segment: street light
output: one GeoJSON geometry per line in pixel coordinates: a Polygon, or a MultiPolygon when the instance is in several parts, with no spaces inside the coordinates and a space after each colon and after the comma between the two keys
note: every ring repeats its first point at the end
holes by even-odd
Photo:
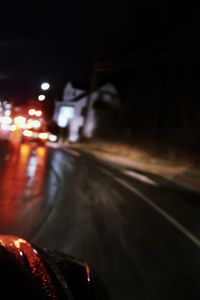
{"type": "Polygon", "coordinates": [[[41,84],[41,89],[45,91],[49,89],[50,88],[50,84],[47,82],[45,82],[41,84]]]}
{"type": "Polygon", "coordinates": [[[38,98],[39,101],[44,101],[46,98],[46,96],[44,95],[39,95],[38,98]]]}

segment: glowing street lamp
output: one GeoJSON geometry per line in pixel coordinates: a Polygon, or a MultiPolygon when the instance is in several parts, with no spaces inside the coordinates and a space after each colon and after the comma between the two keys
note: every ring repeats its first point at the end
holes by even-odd
{"type": "Polygon", "coordinates": [[[41,84],[41,89],[45,91],[49,89],[50,88],[50,84],[47,82],[45,82],[41,84]]]}
{"type": "Polygon", "coordinates": [[[44,95],[39,95],[38,98],[39,101],[44,101],[46,98],[46,96],[44,95]]]}

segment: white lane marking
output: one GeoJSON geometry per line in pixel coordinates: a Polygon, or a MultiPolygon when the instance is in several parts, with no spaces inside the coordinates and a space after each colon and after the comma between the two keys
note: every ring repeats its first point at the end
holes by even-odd
{"type": "Polygon", "coordinates": [[[137,180],[144,182],[144,183],[156,186],[158,186],[158,184],[154,181],[148,177],[146,176],[131,170],[123,170],[122,173],[131,177],[135,178],[137,180]]]}
{"type": "Polygon", "coordinates": [[[100,168],[102,171],[103,172],[125,187],[130,191],[134,193],[138,196],[145,202],[155,210],[162,216],[177,229],[185,236],[194,244],[198,247],[200,248],[200,240],[196,237],[188,230],[177,221],[171,216],[156,204],[151,200],[144,195],[139,191],[123,180],[115,176],[114,178],[113,178],[113,174],[106,170],[102,168],[100,168]]]}

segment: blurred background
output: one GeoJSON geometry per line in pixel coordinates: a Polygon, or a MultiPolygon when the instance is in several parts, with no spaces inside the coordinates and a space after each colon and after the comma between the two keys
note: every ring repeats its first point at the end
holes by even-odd
{"type": "Polygon", "coordinates": [[[89,263],[97,272],[105,283],[112,299],[180,299],[193,298],[200,295],[198,279],[200,268],[199,258],[200,236],[199,223],[200,161],[199,157],[200,143],[199,59],[200,41],[200,27],[199,8],[191,4],[150,1],[142,1],[135,3],[131,1],[103,1],[90,4],[81,1],[51,4],[19,3],[1,5],[0,32],[0,227],[0,233],[18,235],[42,247],[64,251],[89,263]]]}

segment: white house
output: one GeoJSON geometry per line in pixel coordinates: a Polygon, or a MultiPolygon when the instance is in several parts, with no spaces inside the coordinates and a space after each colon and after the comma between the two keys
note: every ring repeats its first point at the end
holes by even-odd
{"type": "Polygon", "coordinates": [[[84,90],[74,87],[71,82],[68,82],[65,87],[63,92],[63,96],[61,101],[56,101],[55,105],[54,120],[57,122],[58,126],[65,128],[67,125],[69,129],[69,141],[74,142],[78,141],[80,138],[80,136],[87,138],[91,138],[93,134],[94,130],[96,126],[96,121],[94,105],[95,101],[100,100],[109,103],[114,106],[118,105],[119,101],[118,94],[116,90],[113,85],[109,83],[103,86],[89,94],[84,90]],[[89,107],[87,108],[88,103],[89,103],[89,107]]]}

